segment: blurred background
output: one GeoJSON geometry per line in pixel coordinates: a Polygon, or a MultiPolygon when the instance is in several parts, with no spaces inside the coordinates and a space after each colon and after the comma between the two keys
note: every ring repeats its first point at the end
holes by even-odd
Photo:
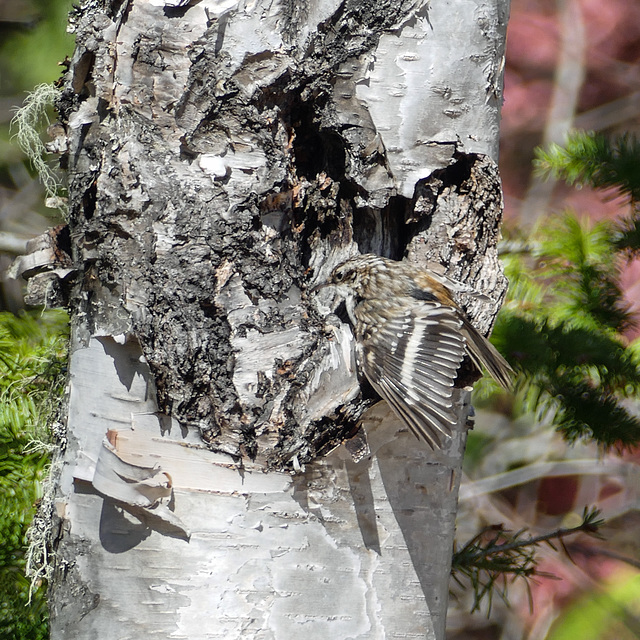
{"type": "MultiPolygon", "coordinates": [[[[43,499],[52,445],[49,429],[55,418],[64,383],[67,337],[67,315],[60,311],[23,310],[23,284],[7,278],[5,271],[15,256],[24,252],[27,240],[44,232],[48,227],[60,223],[59,212],[44,207],[44,191],[31,166],[12,139],[11,120],[29,92],[39,84],[56,82],[62,70],[58,63],[73,52],[73,39],[66,31],[67,14],[71,7],[71,0],[0,0],[0,640],[45,640],[48,636],[46,598],[46,582],[36,575],[33,590],[25,574],[30,539],[41,539],[45,528],[36,526],[32,534],[27,534],[36,509],[43,499]]],[[[33,561],[39,562],[38,544],[33,561]]]]}
{"type": "MultiPolygon", "coordinates": [[[[507,227],[514,226],[530,229],[540,217],[569,209],[595,220],[615,218],[626,213],[627,203],[612,192],[596,192],[587,186],[576,189],[561,181],[547,180],[531,173],[535,146],[564,142],[566,134],[573,129],[601,132],[611,135],[638,132],[640,112],[640,3],[633,0],[513,0],[508,32],[504,100],[502,115],[500,167],[503,181],[507,227]]],[[[640,310],[640,261],[634,260],[623,271],[622,282],[626,298],[637,314],[640,310]]],[[[636,326],[627,334],[634,338],[640,330],[636,326]]]]}
{"type": "MultiPolygon", "coordinates": [[[[481,599],[478,612],[470,613],[479,595],[460,571],[453,582],[449,620],[450,640],[628,640],[640,637],[640,463],[637,446],[614,446],[606,450],[591,439],[557,431],[557,407],[540,390],[532,401],[533,373],[518,396],[509,399],[489,386],[478,385],[476,429],[470,434],[458,523],[458,549],[485,527],[499,524],[522,537],[551,534],[581,525],[584,507],[598,507],[607,523],[599,530],[602,540],[586,533],[551,538],[555,549],[543,541],[536,546],[537,575],[527,581],[516,573],[508,576],[507,604],[498,592],[481,599]]],[[[616,189],[593,189],[587,181],[569,185],[563,180],[539,176],[532,167],[536,147],[563,142],[572,129],[600,132],[610,136],[637,133],[640,113],[640,3],[633,0],[513,0],[508,35],[500,163],[505,195],[505,260],[513,283],[520,284],[528,268],[534,273],[550,262],[556,265],[553,277],[543,274],[545,296],[534,297],[530,280],[524,293],[513,293],[505,306],[506,314],[560,293],[574,259],[549,258],[549,242],[560,235],[583,241],[582,253],[599,253],[598,264],[619,288],[625,320],[602,330],[627,352],[640,353],[634,340],[640,335],[640,262],[633,252],[618,255],[601,242],[615,221],[634,214],[634,200],[616,189]]],[[[3,270],[25,249],[26,241],[60,222],[58,211],[45,208],[43,190],[30,164],[11,140],[10,120],[36,84],[56,82],[62,71],[59,63],[72,53],[74,39],[65,32],[69,0],[0,0],[0,313],[0,352],[0,359],[25,363],[21,386],[14,381],[0,402],[16,404],[15,389],[26,396],[54,381],[33,362],[63,362],[64,317],[20,314],[26,324],[18,326],[13,319],[23,308],[21,284],[6,278],[3,270]],[[6,344],[22,344],[19,355],[6,344]]],[[[22,576],[26,530],[41,495],[47,457],[23,453],[30,440],[47,437],[38,431],[49,417],[35,416],[22,406],[17,414],[0,413],[0,555],[0,638],[46,638],[46,614],[42,592],[25,608],[29,585],[22,576]]],[[[638,415],[638,381],[632,376],[622,381],[621,401],[631,417],[638,415]]],[[[503,351],[518,359],[517,345],[504,338],[503,351]]],[[[499,341],[509,323],[506,319],[495,328],[499,341]]],[[[628,422],[637,442],[637,420],[628,422]]]]}
{"type": "MultiPolygon", "coordinates": [[[[494,401],[478,412],[476,429],[470,435],[461,494],[457,539],[459,547],[486,526],[498,523],[515,533],[526,528],[526,535],[537,536],[578,525],[585,506],[599,507],[606,522],[600,530],[603,541],[582,533],[554,542],[555,550],[545,543],[537,545],[538,572],[551,574],[526,581],[517,577],[508,589],[509,607],[494,593],[489,617],[486,597],[476,613],[468,615],[474,599],[466,581],[462,590],[454,581],[449,620],[449,640],[632,640],[640,637],[640,458],[637,445],[606,450],[588,438],[579,438],[570,444],[554,427],[553,411],[525,411],[513,404],[505,408],[494,401]]],[[[554,228],[554,222],[568,215],[582,225],[585,254],[600,230],[610,234],[619,220],[638,214],[635,202],[617,189],[593,189],[587,182],[572,184],[539,175],[532,165],[537,145],[564,144],[568,133],[575,129],[602,133],[609,137],[638,133],[640,122],[640,3],[633,0],[512,0],[508,31],[500,163],[505,199],[505,237],[530,247],[543,237],[546,242],[566,230],[554,228]]],[[[605,250],[599,261],[617,265],[613,275],[623,297],[616,303],[628,312],[627,320],[615,333],[623,346],[637,353],[640,305],[640,261],[633,252],[621,255],[605,250]]],[[[623,401],[631,415],[638,416],[637,387],[623,401]]],[[[521,259],[533,269],[544,270],[545,255],[521,259]]],[[[506,313],[516,297],[522,310],[524,297],[512,292],[505,306],[506,313]]],[[[513,256],[503,256],[513,285],[518,279],[511,270],[513,256]]],[[[551,277],[544,283],[552,290],[563,288],[551,277]]]]}
{"type": "Polygon", "coordinates": [[[12,139],[10,124],[17,107],[21,106],[28,92],[41,83],[52,83],[60,77],[62,69],[58,64],[73,53],[73,37],[66,33],[67,15],[73,3],[69,0],[0,0],[0,275],[0,309],[16,312],[23,307],[21,284],[6,278],[4,271],[14,256],[24,252],[26,241],[60,221],[56,210],[45,209],[43,190],[30,165],[12,139]]]}

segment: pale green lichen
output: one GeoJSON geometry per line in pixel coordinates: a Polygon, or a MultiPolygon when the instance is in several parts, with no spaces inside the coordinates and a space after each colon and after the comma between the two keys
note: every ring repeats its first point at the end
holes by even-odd
{"type": "Polygon", "coordinates": [[[41,126],[50,122],[48,111],[55,107],[55,103],[60,94],[59,90],[50,84],[40,84],[31,92],[27,96],[22,107],[18,108],[11,122],[11,127],[15,132],[14,137],[19,147],[29,159],[38,175],[44,187],[48,206],[59,209],[64,215],[66,212],[66,200],[59,195],[62,185],[58,176],[45,159],[47,150],[41,138],[41,126]]]}

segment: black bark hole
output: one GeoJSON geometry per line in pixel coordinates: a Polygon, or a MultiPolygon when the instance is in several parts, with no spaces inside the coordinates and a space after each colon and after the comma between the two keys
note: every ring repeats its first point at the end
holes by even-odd
{"type": "Polygon", "coordinates": [[[84,215],[87,220],[91,220],[96,209],[97,191],[97,187],[95,179],[85,192],[82,199],[82,208],[84,215]]]}
{"type": "Polygon", "coordinates": [[[293,147],[297,174],[312,181],[319,173],[324,172],[333,180],[337,182],[341,181],[345,175],[346,156],[344,143],[340,135],[333,131],[320,128],[315,120],[311,110],[303,109],[292,111],[292,125],[295,132],[293,147]]]}

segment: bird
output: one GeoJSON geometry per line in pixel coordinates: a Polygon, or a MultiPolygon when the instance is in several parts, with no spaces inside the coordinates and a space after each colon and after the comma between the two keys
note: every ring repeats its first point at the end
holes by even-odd
{"type": "Polygon", "coordinates": [[[441,448],[457,421],[453,405],[453,390],[458,371],[467,355],[480,371],[483,366],[503,388],[509,389],[514,372],[508,363],[489,341],[475,328],[453,298],[451,282],[405,261],[396,261],[373,254],[362,254],[350,258],[335,267],[323,287],[331,286],[344,302],[354,333],[357,361],[366,378],[381,397],[418,438],[435,450],[441,448]]]}

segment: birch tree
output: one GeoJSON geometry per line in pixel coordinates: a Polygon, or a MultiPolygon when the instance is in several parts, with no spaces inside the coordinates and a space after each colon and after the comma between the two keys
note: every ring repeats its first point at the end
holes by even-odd
{"type": "Polygon", "coordinates": [[[18,269],[30,277],[31,299],[68,300],[72,321],[67,410],[52,499],[50,600],[52,638],[355,638],[444,637],[458,483],[470,413],[468,388],[478,374],[469,366],[462,369],[456,394],[460,423],[442,451],[433,452],[415,439],[358,374],[350,326],[339,306],[319,302],[310,292],[339,262],[356,253],[371,252],[429,267],[463,283],[474,295],[459,294],[459,301],[477,328],[487,334],[507,286],[495,253],[503,202],[496,165],[507,5],[505,0],[322,0],[290,1],[250,0],[88,0],[70,16],[78,44],[61,87],[57,148],[68,174],[69,227],[40,239],[18,269]]]}

